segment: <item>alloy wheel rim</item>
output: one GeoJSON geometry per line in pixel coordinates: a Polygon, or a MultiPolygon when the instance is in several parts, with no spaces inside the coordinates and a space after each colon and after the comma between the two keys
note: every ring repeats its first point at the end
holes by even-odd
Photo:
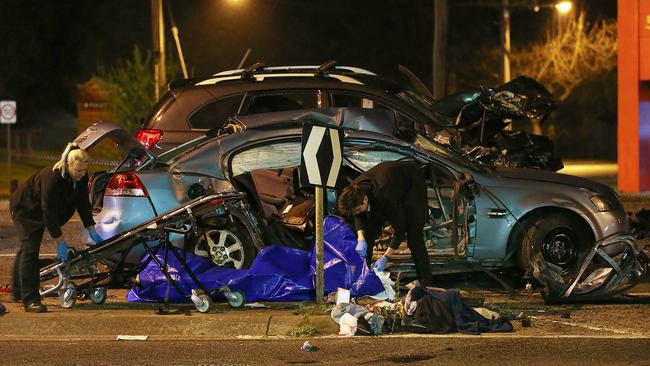
{"type": "Polygon", "coordinates": [[[236,269],[242,269],[245,257],[243,245],[240,240],[235,234],[228,230],[222,230],[214,229],[206,231],[205,236],[207,243],[211,260],[214,264],[221,266],[230,266],[236,269]]]}

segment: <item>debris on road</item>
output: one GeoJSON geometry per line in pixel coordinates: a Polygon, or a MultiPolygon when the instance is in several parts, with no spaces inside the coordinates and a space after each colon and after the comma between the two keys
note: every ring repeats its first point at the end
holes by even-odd
{"type": "Polygon", "coordinates": [[[628,223],[630,230],[631,235],[637,239],[642,239],[650,237],[650,210],[646,209],[642,209],[635,212],[627,212],[628,218],[628,223]]]}
{"type": "Polygon", "coordinates": [[[251,308],[268,308],[268,306],[259,302],[255,302],[251,303],[248,303],[244,305],[244,307],[251,308]]]}
{"type": "Polygon", "coordinates": [[[562,268],[545,260],[541,253],[534,258],[533,275],[545,288],[542,293],[544,300],[547,304],[567,303],[607,298],[617,295],[637,284],[648,272],[648,259],[631,236],[611,236],[596,242],[587,254],[577,272],[566,274],[562,268]]]}
{"type": "Polygon", "coordinates": [[[484,308],[474,309],[464,302],[458,291],[452,291],[421,287],[415,282],[408,285],[409,291],[402,301],[394,303],[386,301],[380,301],[363,306],[355,304],[338,304],[332,309],[331,316],[340,326],[340,335],[377,335],[388,332],[409,331],[417,333],[446,333],[459,332],[469,334],[479,334],[483,332],[512,332],[514,329],[509,319],[494,311],[484,308]]]}
{"type": "Polygon", "coordinates": [[[301,347],[301,350],[307,352],[315,352],[319,350],[319,347],[310,343],[309,341],[305,341],[301,347]]]}

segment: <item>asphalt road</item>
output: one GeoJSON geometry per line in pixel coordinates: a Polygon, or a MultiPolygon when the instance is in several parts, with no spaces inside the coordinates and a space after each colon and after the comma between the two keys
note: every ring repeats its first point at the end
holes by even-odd
{"type": "Polygon", "coordinates": [[[567,337],[504,337],[498,336],[446,336],[339,338],[324,338],[310,339],[310,343],[320,347],[316,352],[307,352],[300,350],[305,339],[200,341],[134,341],[72,342],[30,342],[12,341],[0,343],[0,354],[5,365],[191,365],[302,365],[307,364],[352,365],[436,364],[445,365],[578,365],[650,365],[650,339],[623,339],[567,337]]]}

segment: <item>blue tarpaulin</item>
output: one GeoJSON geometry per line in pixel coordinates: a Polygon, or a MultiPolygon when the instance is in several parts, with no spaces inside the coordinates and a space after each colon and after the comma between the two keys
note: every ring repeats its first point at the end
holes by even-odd
{"type": "MultiPolygon", "coordinates": [[[[185,252],[188,267],[202,283],[207,290],[216,289],[227,284],[231,289],[245,293],[248,301],[298,301],[315,299],[315,248],[309,251],[279,246],[270,246],[263,249],[257,256],[249,269],[230,269],[214,266],[208,259],[185,252]]],[[[324,228],[324,260],[325,294],[335,291],[339,287],[351,290],[352,296],[375,295],[385,290],[382,283],[361,257],[354,250],[357,240],[356,236],[343,220],[337,217],[325,217],[324,228]]],[[[168,286],[167,280],[153,260],[139,274],[139,285],[132,288],[127,297],[127,301],[140,302],[162,302],[169,287],[169,302],[184,302],[192,289],[197,287],[187,272],[183,271],[175,256],[168,252],[168,272],[183,290],[184,294],[179,294],[172,286],[168,286]]],[[[162,261],[164,253],[155,254],[162,261]]],[[[219,298],[220,294],[216,294],[214,298],[219,298]]]]}

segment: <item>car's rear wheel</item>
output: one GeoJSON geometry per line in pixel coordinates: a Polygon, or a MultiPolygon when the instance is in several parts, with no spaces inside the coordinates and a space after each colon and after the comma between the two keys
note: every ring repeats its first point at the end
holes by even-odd
{"type": "Polygon", "coordinates": [[[523,230],[518,255],[519,264],[524,274],[532,275],[533,261],[538,254],[542,255],[543,260],[562,268],[562,277],[571,278],[579,269],[585,256],[593,243],[593,236],[588,226],[580,220],[561,212],[556,212],[531,218],[522,222],[523,230]]]}
{"type": "Polygon", "coordinates": [[[256,251],[252,240],[249,234],[241,224],[234,222],[226,228],[208,227],[203,228],[203,232],[197,243],[198,248],[206,250],[209,258],[214,265],[238,269],[250,267],[254,259],[256,251]]]}

